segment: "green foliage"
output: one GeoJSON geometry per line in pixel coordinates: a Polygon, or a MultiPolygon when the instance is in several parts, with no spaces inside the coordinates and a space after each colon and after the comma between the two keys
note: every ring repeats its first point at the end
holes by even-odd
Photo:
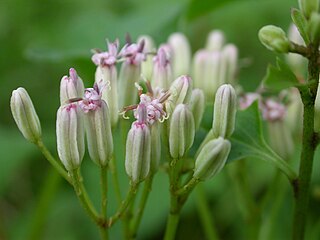
{"type": "Polygon", "coordinates": [[[301,11],[295,8],[294,7],[291,11],[291,14],[292,20],[296,26],[301,35],[304,40],[307,46],[310,42],[310,40],[307,31],[307,21],[301,11]]]}
{"type": "Polygon", "coordinates": [[[263,82],[264,86],[271,89],[271,90],[280,91],[287,88],[296,86],[298,83],[298,81],[296,77],[287,64],[279,58],[277,58],[277,65],[275,66],[269,64],[266,75],[263,80],[263,82]]]}

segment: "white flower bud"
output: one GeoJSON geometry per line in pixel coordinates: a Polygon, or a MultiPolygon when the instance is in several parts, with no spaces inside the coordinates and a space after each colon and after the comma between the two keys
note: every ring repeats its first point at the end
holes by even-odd
{"type": "Polygon", "coordinates": [[[199,88],[203,90],[205,94],[207,102],[211,102],[214,100],[214,96],[216,91],[220,85],[219,83],[220,79],[219,75],[220,73],[219,69],[222,56],[221,52],[215,51],[199,50],[195,55],[193,61],[193,72],[194,84],[195,88],[199,88]]]}
{"type": "MultiPolygon", "coordinates": [[[[300,55],[295,53],[289,53],[285,55],[285,57],[286,61],[291,68],[291,69],[299,79],[304,79],[305,74],[307,69],[307,59],[300,55]]],[[[297,28],[294,24],[291,24],[288,31],[288,37],[291,41],[300,45],[304,45],[304,41],[301,36],[297,28]]]]}
{"type": "Polygon", "coordinates": [[[117,122],[119,117],[118,96],[117,75],[117,70],[115,65],[109,65],[111,66],[105,65],[107,66],[98,66],[96,70],[95,77],[95,82],[102,87],[102,98],[108,105],[110,113],[110,116],[111,124],[113,127],[117,125],[117,122]]]}
{"type": "Polygon", "coordinates": [[[235,83],[236,72],[237,70],[237,65],[238,51],[236,46],[232,44],[228,44],[222,49],[221,54],[221,62],[219,68],[220,73],[219,74],[219,85],[226,83],[233,84],[235,83]]]}
{"type": "Polygon", "coordinates": [[[313,43],[314,42],[318,42],[320,38],[320,14],[316,12],[313,12],[311,15],[309,22],[308,28],[309,34],[310,32],[310,37],[313,43]]]}
{"type": "Polygon", "coordinates": [[[169,89],[170,96],[166,102],[166,111],[169,115],[173,112],[176,105],[189,102],[191,95],[192,89],[191,82],[191,78],[188,76],[181,76],[175,80],[171,85],[169,89]]]}
{"type": "Polygon", "coordinates": [[[146,59],[146,61],[142,62],[141,65],[141,72],[142,76],[148,80],[151,80],[152,78],[153,66],[153,57],[151,53],[156,52],[155,47],[154,41],[153,40],[150,36],[146,35],[143,35],[138,38],[137,42],[144,40],[145,43],[144,48],[144,53],[147,54],[146,59]]]}
{"type": "Polygon", "coordinates": [[[210,32],[207,38],[206,46],[205,48],[210,51],[214,51],[221,50],[224,44],[225,40],[225,38],[223,32],[219,30],[214,30],[210,32]]]}
{"type": "Polygon", "coordinates": [[[237,107],[237,103],[236,94],[234,88],[229,84],[225,84],[220,86],[216,94],[214,106],[213,121],[212,127],[215,137],[220,136],[225,138],[229,138],[232,134],[234,130],[235,123],[235,119],[237,107]]]}
{"type": "Polygon", "coordinates": [[[318,12],[319,6],[319,0],[299,0],[299,6],[301,10],[306,18],[309,18],[313,12],[318,12]]]}
{"type": "Polygon", "coordinates": [[[172,62],[173,72],[174,78],[175,78],[181,75],[189,74],[190,65],[191,57],[191,51],[188,39],[187,40],[186,36],[181,33],[174,33],[169,36],[168,43],[170,46],[172,50],[172,62]]]}
{"type": "Polygon", "coordinates": [[[267,25],[260,29],[258,35],[261,42],[265,47],[272,51],[274,51],[278,53],[288,53],[290,46],[290,42],[286,36],[285,32],[280,28],[272,25],[267,25]]]}
{"type": "Polygon", "coordinates": [[[126,172],[130,178],[133,183],[137,183],[144,180],[148,175],[150,171],[151,143],[151,137],[149,128],[146,123],[147,113],[146,107],[144,104],[140,104],[137,111],[139,116],[137,121],[133,123],[127,137],[126,148],[126,153],[125,166],[126,172]]]}
{"type": "Polygon", "coordinates": [[[210,141],[204,146],[196,159],[194,172],[193,176],[198,179],[203,181],[213,177],[215,175],[221,171],[225,164],[229,154],[231,147],[231,145],[229,141],[220,137],[210,141]]]}
{"type": "Polygon", "coordinates": [[[154,63],[152,80],[152,84],[154,88],[159,87],[166,90],[169,89],[170,86],[173,80],[173,78],[171,66],[169,59],[169,55],[166,51],[165,48],[159,48],[157,55],[154,59],[154,63]]]}
{"type": "Polygon", "coordinates": [[[159,167],[161,156],[161,139],[160,135],[161,133],[160,124],[157,122],[156,122],[152,125],[150,125],[151,143],[151,154],[150,171],[153,173],[157,172],[157,171],[159,167]]]}
{"type": "Polygon", "coordinates": [[[59,108],[57,114],[56,128],[57,142],[57,148],[59,157],[67,170],[71,171],[80,167],[84,154],[85,150],[84,143],[84,136],[83,117],[82,113],[79,109],[78,104],[67,104],[69,105],[64,105],[59,108]]]}
{"type": "Polygon", "coordinates": [[[140,78],[141,70],[141,64],[137,65],[128,63],[127,62],[123,62],[121,68],[119,76],[119,105],[120,109],[126,106],[128,106],[136,103],[138,98],[137,92],[136,90],[135,83],[139,82],[140,78]]]}
{"type": "Polygon", "coordinates": [[[110,119],[110,115],[108,107],[104,100],[101,101],[101,106],[96,109],[97,110],[89,111],[85,114],[85,126],[88,146],[89,154],[91,159],[98,165],[102,166],[106,166],[111,158],[113,153],[113,142],[111,128],[110,119]]]}
{"type": "Polygon", "coordinates": [[[76,71],[74,68],[70,68],[69,73],[70,77],[66,76],[62,77],[60,84],[60,104],[63,105],[68,103],[68,100],[75,98],[82,98],[84,93],[84,86],[83,82],[79,76],[78,76],[76,71]]]}
{"type": "Polygon", "coordinates": [[[190,105],[190,109],[193,114],[195,123],[195,129],[198,129],[200,125],[204,113],[205,107],[205,97],[203,91],[199,89],[194,89],[192,92],[191,96],[190,105]]]}
{"type": "Polygon", "coordinates": [[[13,117],[19,129],[25,138],[29,141],[33,143],[37,143],[41,138],[41,128],[39,119],[35,110],[32,102],[27,92],[24,88],[20,87],[13,91],[11,98],[10,105],[13,117]]]}
{"type": "Polygon", "coordinates": [[[195,132],[195,127],[193,115],[192,113],[185,104],[180,104],[176,106],[176,107],[172,115],[170,123],[169,138],[169,148],[172,158],[177,159],[183,157],[186,152],[192,145],[194,140],[195,132]]]}

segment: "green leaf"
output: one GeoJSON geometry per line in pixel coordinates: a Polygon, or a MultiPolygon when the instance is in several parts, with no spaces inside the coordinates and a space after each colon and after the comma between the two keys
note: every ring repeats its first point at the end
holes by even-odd
{"type": "Polygon", "coordinates": [[[258,106],[258,102],[256,101],[247,109],[243,111],[239,111],[237,114],[235,130],[231,138],[232,148],[228,160],[229,164],[231,161],[243,159],[249,157],[253,157],[264,160],[270,162],[277,167],[286,174],[290,181],[296,178],[296,174],[287,163],[270,148],[264,139],[262,128],[262,124],[259,110],[258,106]]]}
{"type": "Polygon", "coordinates": [[[273,90],[279,91],[284,89],[298,85],[299,83],[296,77],[287,64],[279,58],[277,58],[277,66],[269,65],[267,71],[266,75],[263,80],[263,81],[264,86],[273,90]]]}
{"type": "Polygon", "coordinates": [[[305,42],[307,46],[310,42],[310,40],[307,31],[307,21],[303,15],[298,9],[292,8],[291,12],[291,16],[293,21],[305,42]]]}

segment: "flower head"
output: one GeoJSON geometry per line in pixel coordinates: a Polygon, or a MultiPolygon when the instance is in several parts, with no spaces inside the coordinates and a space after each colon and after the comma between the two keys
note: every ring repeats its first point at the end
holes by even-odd
{"type": "Polygon", "coordinates": [[[119,41],[118,39],[114,41],[116,42],[111,42],[107,41],[108,49],[108,51],[102,52],[98,50],[92,57],[92,61],[98,66],[99,65],[106,66],[104,65],[108,66],[116,64],[118,51],[119,45],[119,41]]]}
{"type": "Polygon", "coordinates": [[[141,62],[146,60],[146,55],[144,52],[144,47],[145,43],[143,39],[137,43],[127,43],[122,49],[119,54],[121,57],[125,58],[128,63],[132,64],[137,65],[141,64],[141,62]]]}

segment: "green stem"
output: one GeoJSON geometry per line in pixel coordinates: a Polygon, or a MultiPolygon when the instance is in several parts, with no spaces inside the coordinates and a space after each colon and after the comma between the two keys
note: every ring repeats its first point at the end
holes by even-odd
{"type": "MultiPolygon", "coordinates": [[[[105,166],[106,167],[101,167],[100,172],[100,176],[101,194],[101,213],[102,221],[105,222],[106,222],[107,218],[107,167],[105,166]]],[[[108,235],[107,228],[105,229],[101,229],[102,240],[103,239],[108,239],[108,235]]]]}
{"type": "Polygon", "coordinates": [[[101,220],[94,207],[91,201],[83,184],[83,182],[82,177],[80,173],[80,169],[75,169],[70,173],[72,177],[74,189],[80,202],[82,206],[89,216],[96,224],[98,226],[102,229],[104,228],[104,224],[101,220]]]}
{"type": "Polygon", "coordinates": [[[316,135],[314,132],[314,103],[317,91],[319,76],[319,67],[317,62],[319,55],[318,49],[319,43],[308,46],[308,47],[311,52],[309,60],[308,70],[309,74],[308,81],[316,80],[314,85],[309,86],[309,91],[301,91],[301,96],[304,106],[303,130],[302,149],[300,160],[299,175],[294,188],[295,198],[293,221],[293,240],[299,240],[304,239],[305,228],[307,216],[309,197],[310,186],[313,164],[314,154],[317,143],[316,135]]]}
{"type": "Polygon", "coordinates": [[[139,205],[136,214],[135,219],[132,225],[131,230],[131,234],[130,238],[132,239],[136,238],[137,233],[139,226],[141,222],[142,217],[146,204],[148,197],[152,187],[153,177],[153,175],[150,175],[145,181],[143,190],[139,205]]]}
{"type": "Polygon", "coordinates": [[[213,221],[211,213],[210,215],[210,210],[206,196],[205,191],[201,183],[198,187],[196,190],[197,202],[197,206],[200,217],[200,219],[204,228],[206,239],[211,240],[215,240],[219,239],[219,238],[216,231],[214,222],[213,221]]]}
{"type": "Polygon", "coordinates": [[[43,140],[39,140],[36,144],[42,153],[50,163],[58,172],[62,177],[72,185],[72,181],[69,176],[67,172],[63,167],[60,162],[57,161],[51,154],[42,141],[43,140]]]}
{"type": "Polygon", "coordinates": [[[171,212],[170,210],[170,213],[168,217],[166,228],[165,237],[164,235],[164,240],[174,240],[175,238],[177,228],[179,221],[180,215],[180,211],[176,212],[171,212]]]}
{"type": "Polygon", "coordinates": [[[137,191],[137,185],[133,184],[130,184],[130,188],[126,197],[124,201],[122,201],[121,206],[120,204],[119,208],[114,216],[110,217],[108,221],[108,227],[111,227],[117,220],[121,218],[127,209],[131,202],[135,196],[137,191]]]}
{"type": "Polygon", "coordinates": [[[52,203],[54,198],[62,179],[55,169],[51,168],[50,168],[49,172],[46,176],[46,178],[43,184],[39,199],[37,202],[36,208],[33,215],[31,225],[29,229],[29,233],[27,235],[26,239],[31,239],[29,240],[38,239],[42,239],[41,235],[43,232],[44,227],[43,226],[45,222],[52,203]]]}
{"type": "Polygon", "coordinates": [[[122,198],[119,182],[117,169],[116,164],[115,156],[113,156],[109,163],[109,165],[112,177],[112,182],[113,184],[116,197],[116,199],[119,205],[121,204],[122,198]]]}

